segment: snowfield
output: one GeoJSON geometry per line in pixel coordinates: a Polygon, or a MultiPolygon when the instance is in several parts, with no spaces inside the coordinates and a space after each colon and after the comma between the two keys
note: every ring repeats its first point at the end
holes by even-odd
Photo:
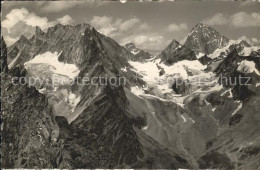
{"type": "MultiPolygon", "coordinates": [[[[131,92],[140,97],[150,96],[158,98],[162,100],[172,101],[182,107],[185,105],[183,103],[185,98],[189,96],[184,96],[177,94],[173,91],[172,86],[175,81],[180,78],[185,81],[191,83],[196,86],[202,87],[206,85],[210,85],[211,87],[210,89],[204,90],[199,89],[194,92],[199,93],[215,91],[223,88],[222,86],[216,85],[217,82],[215,78],[215,74],[212,72],[207,73],[203,71],[208,67],[203,65],[197,60],[190,61],[186,60],[180,61],[170,66],[160,63],[159,58],[158,60],[148,61],[144,63],[136,62],[132,61],[128,62],[133,66],[132,70],[141,75],[143,80],[147,83],[145,87],[139,87],[137,86],[131,87],[131,92]],[[145,90],[146,91],[150,89],[154,89],[153,90],[152,94],[145,94],[145,90]],[[162,69],[166,72],[163,75],[159,76],[162,69]],[[200,81],[203,80],[210,80],[208,81],[200,81]],[[199,80],[197,83],[197,79],[199,80]]],[[[190,93],[193,94],[195,93],[190,93]]]]}
{"type": "Polygon", "coordinates": [[[57,52],[52,53],[50,52],[46,52],[38,55],[33,58],[33,59],[29,61],[24,64],[26,68],[28,65],[35,64],[46,64],[50,66],[52,72],[53,72],[56,74],[58,74],[66,76],[70,78],[75,78],[79,73],[79,69],[73,64],[69,64],[61,62],[58,61],[58,58],[61,53],[58,54],[57,52]]]}

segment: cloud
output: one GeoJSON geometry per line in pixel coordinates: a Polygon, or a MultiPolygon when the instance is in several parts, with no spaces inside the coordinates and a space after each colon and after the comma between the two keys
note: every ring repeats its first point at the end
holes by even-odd
{"type": "Polygon", "coordinates": [[[134,26],[135,28],[138,24],[139,26],[138,30],[139,29],[144,29],[148,28],[148,25],[144,23],[141,23],[140,19],[136,18],[132,18],[130,19],[125,21],[121,23],[120,24],[119,30],[120,29],[122,31],[126,31],[130,29],[134,29],[134,26]]]}
{"type": "Polygon", "coordinates": [[[255,46],[259,46],[260,44],[260,37],[259,39],[255,38],[249,38],[245,36],[242,36],[237,39],[239,40],[244,40],[250,44],[255,46]]]}
{"type": "Polygon", "coordinates": [[[181,43],[179,44],[185,44],[186,38],[187,40],[188,35],[184,36],[182,39],[181,38],[179,42],[181,43]]]}
{"type": "Polygon", "coordinates": [[[108,35],[106,36],[111,36],[117,29],[118,22],[123,22],[121,21],[114,21],[112,17],[102,16],[103,17],[98,16],[94,16],[90,22],[90,24],[96,28],[97,30],[103,34],[108,35]]]}
{"type": "Polygon", "coordinates": [[[210,25],[214,26],[217,25],[230,25],[236,27],[259,27],[260,25],[260,13],[252,12],[254,13],[249,14],[245,12],[239,12],[229,16],[222,13],[218,13],[213,16],[213,17],[203,20],[204,23],[210,25]]]}
{"type": "Polygon", "coordinates": [[[13,38],[9,36],[5,36],[4,39],[6,44],[9,45],[15,43],[18,39],[18,37],[14,38],[13,38]]]}
{"type": "Polygon", "coordinates": [[[178,24],[172,24],[168,25],[167,30],[170,32],[174,32],[183,31],[188,29],[188,27],[186,23],[182,23],[178,24]]]}
{"type": "Polygon", "coordinates": [[[49,1],[41,3],[38,4],[39,8],[42,12],[46,12],[51,13],[63,11],[76,7],[83,7],[90,6],[88,7],[95,6],[99,6],[104,4],[107,2],[95,0],[88,0],[86,1],[49,1]]]}
{"type": "Polygon", "coordinates": [[[103,34],[104,34],[113,38],[124,35],[127,35],[137,33],[148,30],[149,28],[148,23],[147,25],[144,21],[143,23],[139,18],[131,18],[127,20],[124,20],[120,18],[114,18],[106,16],[94,16],[90,22],[90,24],[96,28],[97,30],[103,34]]]}
{"type": "Polygon", "coordinates": [[[256,12],[250,14],[243,12],[239,12],[235,14],[230,17],[231,24],[237,27],[259,27],[260,25],[260,13],[256,13],[256,12]]]}
{"type": "Polygon", "coordinates": [[[57,19],[58,22],[64,25],[67,25],[73,23],[74,20],[68,15],[66,15],[62,17],[57,19]]]}
{"type": "Polygon", "coordinates": [[[48,19],[45,17],[40,17],[33,13],[30,13],[27,9],[23,8],[19,9],[15,9],[11,10],[11,12],[6,15],[6,19],[2,21],[2,27],[7,29],[8,33],[10,33],[10,30],[16,25],[20,23],[18,22],[23,22],[27,25],[32,26],[38,26],[44,29],[48,28],[49,26],[53,26],[54,24],[54,22],[48,22],[48,19]]]}
{"type": "Polygon", "coordinates": [[[34,34],[35,30],[35,26],[39,26],[43,31],[46,31],[49,27],[53,26],[58,23],[64,24],[70,24],[74,21],[73,20],[69,15],[66,15],[53,21],[49,21],[47,17],[41,17],[37,15],[34,13],[30,12],[25,8],[22,8],[18,9],[13,9],[6,15],[6,19],[3,20],[1,24],[2,24],[2,34],[5,38],[7,42],[7,45],[10,45],[22,35],[27,36],[25,37],[30,37],[34,34]]]}
{"type": "Polygon", "coordinates": [[[134,43],[136,46],[137,47],[144,50],[157,53],[158,52],[165,48],[170,42],[170,40],[166,40],[164,36],[159,35],[156,33],[150,32],[152,33],[145,33],[137,35],[131,35],[127,37],[124,37],[120,42],[122,45],[130,42],[134,43]]]}
{"type": "Polygon", "coordinates": [[[243,7],[249,5],[256,5],[257,1],[260,2],[259,0],[249,0],[245,1],[241,1],[240,3],[240,6],[243,7]]]}
{"type": "Polygon", "coordinates": [[[165,38],[157,33],[153,32],[151,32],[151,27],[140,19],[135,17],[136,18],[132,18],[125,20],[124,20],[120,18],[116,18],[105,16],[94,16],[90,22],[91,25],[95,27],[98,31],[106,35],[111,37],[121,44],[121,45],[125,45],[126,43],[133,42],[138,48],[153,52],[162,50],[164,47],[168,45],[169,41],[165,40],[165,38]]]}
{"type": "Polygon", "coordinates": [[[205,24],[212,25],[212,26],[215,25],[224,25],[228,23],[229,22],[228,17],[221,13],[217,13],[219,14],[215,14],[212,18],[207,19],[203,21],[205,24]]]}

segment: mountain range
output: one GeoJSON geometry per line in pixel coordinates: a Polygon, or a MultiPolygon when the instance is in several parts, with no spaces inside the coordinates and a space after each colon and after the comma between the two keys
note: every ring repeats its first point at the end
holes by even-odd
{"type": "Polygon", "coordinates": [[[9,168],[132,168],[179,169],[257,169],[260,165],[260,116],[259,111],[260,93],[260,50],[244,41],[236,41],[230,40],[209,26],[200,23],[194,27],[183,45],[174,40],[156,57],[131,43],[121,46],[114,40],[100,33],[93,27],[87,24],[81,24],[74,26],[58,24],[44,32],[36,26],[35,35],[29,39],[23,36],[10,47],[6,47],[3,38],[1,45],[1,76],[2,122],[1,126],[2,138],[2,168],[9,168]],[[34,77],[44,81],[31,86],[29,82],[20,84],[15,81],[22,77],[34,77]],[[117,83],[102,84],[96,77],[113,78],[117,83]],[[83,84],[84,77],[95,80],[89,84],[83,84]],[[65,82],[50,83],[54,78],[65,79],[65,82]],[[120,77],[124,77],[125,83],[119,83],[120,77]],[[69,79],[80,81],[71,84],[69,79]],[[12,82],[14,77],[18,78],[12,82]],[[244,79],[239,82],[240,77],[244,79]]]}

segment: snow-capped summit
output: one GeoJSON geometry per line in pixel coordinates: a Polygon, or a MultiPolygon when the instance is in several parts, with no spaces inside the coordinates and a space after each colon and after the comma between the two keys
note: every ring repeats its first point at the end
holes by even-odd
{"type": "Polygon", "coordinates": [[[221,34],[211,27],[208,26],[203,23],[199,23],[193,28],[191,32],[188,36],[186,40],[185,45],[196,52],[196,54],[201,53],[207,54],[211,54],[213,52],[217,49],[225,46],[229,41],[229,39],[224,36],[221,35],[221,34]]]}

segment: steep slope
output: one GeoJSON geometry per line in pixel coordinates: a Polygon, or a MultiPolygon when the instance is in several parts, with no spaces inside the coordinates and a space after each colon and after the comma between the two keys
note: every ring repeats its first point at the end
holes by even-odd
{"type": "Polygon", "coordinates": [[[185,45],[192,50],[196,52],[196,54],[202,53],[205,54],[209,54],[213,53],[216,49],[224,47],[229,41],[229,39],[224,36],[223,36],[218,32],[212,28],[202,23],[199,23],[193,28],[191,33],[188,36],[185,42],[185,45]]]}
{"type": "Polygon", "coordinates": [[[70,152],[77,152],[75,159],[79,161],[74,166],[78,168],[91,167],[98,167],[107,168],[116,167],[142,168],[146,167],[155,168],[163,167],[168,168],[172,167],[179,168],[190,167],[188,162],[177,154],[163,147],[153,139],[144,134],[140,129],[146,124],[143,114],[126,111],[130,104],[122,86],[117,87],[107,86],[103,90],[89,105],[89,107],[70,124],[72,131],[76,137],[72,140],[79,141],[85,141],[87,142],[83,145],[75,147],[74,143],[81,143],[79,142],[71,142],[66,146],[70,152]],[[79,152],[77,151],[83,146],[82,151],[90,152],[89,157],[93,157],[96,159],[93,160],[86,158],[84,152],[79,152]],[[155,155],[156,154],[164,156],[160,158],[155,155]],[[97,151],[97,152],[91,152],[92,150],[97,151]]]}
{"type": "MultiPolygon", "coordinates": [[[[59,128],[52,113],[52,107],[48,105],[48,101],[46,97],[38,92],[34,87],[28,87],[25,81],[21,86],[18,81],[19,80],[12,81],[13,77],[18,78],[25,76],[26,72],[23,68],[17,67],[15,69],[11,69],[7,74],[3,75],[5,70],[2,70],[1,75],[1,158],[2,156],[1,164],[1,168],[72,168],[65,159],[65,153],[62,148],[63,142],[59,137],[59,128]]],[[[6,44],[2,38],[2,42],[1,54],[3,54],[3,61],[6,61],[7,51],[4,44],[6,44]]],[[[6,62],[1,68],[7,68],[6,62]]]]}
{"type": "Polygon", "coordinates": [[[215,71],[219,77],[219,84],[223,85],[223,89],[214,93],[206,95],[206,97],[198,96],[187,102],[187,107],[197,113],[203,114],[208,113],[216,120],[219,127],[218,132],[215,137],[207,142],[205,153],[198,160],[199,168],[220,168],[241,169],[254,169],[260,166],[259,163],[258,158],[260,154],[259,145],[259,140],[258,140],[260,132],[259,120],[259,115],[257,111],[259,107],[259,86],[260,78],[259,69],[260,71],[259,62],[260,62],[259,57],[247,56],[240,56],[235,48],[220,64],[215,71]],[[196,107],[198,104],[200,107],[196,107]]]}
{"type": "Polygon", "coordinates": [[[7,73],[8,71],[7,56],[7,48],[4,40],[2,36],[1,38],[1,73],[7,73]]]}
{"type": "Polygon", "coordinates": [[[179,61],[186,60],[196,60],[196,56],[194,52],[185,45],[181,45],[180,43],[175,40],[173,40],[161,53],[157,58],[161,59],[161,62],[167,65],[171,65],[179,61]]]}

